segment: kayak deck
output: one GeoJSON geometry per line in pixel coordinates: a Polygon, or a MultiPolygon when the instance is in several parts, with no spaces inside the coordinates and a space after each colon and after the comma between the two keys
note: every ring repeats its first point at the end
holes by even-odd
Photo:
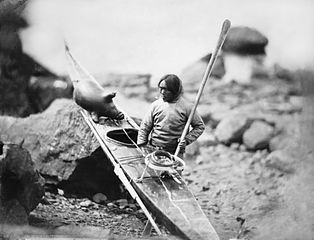
{"type": "MultiPolygon", "coordinates": [[[[127,133],[127,129],[136,129],[139,127],[131,119],[119,121],[109,120],[99,123],[95,123],[91,118],[88,112],[83,109],[82,114],[85,120],[95,135],[104,151],[110,160],[121,167],[128,180],[147,208],[156,219],[156,221],[166,227],[172,234],[177,235],[186,239],[206,239],[219,240],[219,237],[200,207],[194,196],[189,190],[183,179],[178,175],[175,176],[180,183],[172,178],[160,178],[158,171],[148,168],[147,167],[143,178],[141,182],[136,181],[142,176],[145,169],[145,157],[140,149],[133,144],[137,139],[133,136],[130,137],[130,144],[124,144],[125,139],[121,142],[110,139],[110,134],[118,130],[127,133]]],[[[145,150],[146,153],[153,151],[148,147],[145,150]]]]}

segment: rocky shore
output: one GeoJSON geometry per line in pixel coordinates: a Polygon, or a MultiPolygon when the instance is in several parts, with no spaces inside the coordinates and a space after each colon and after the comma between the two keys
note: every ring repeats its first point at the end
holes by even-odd
{"type": "MultiPolygon", "coordinates": [[[[314,205],[312,200],[314,195],[313,180],[313,95],[314,90],[313,71],[303,69],[294,71],[275,65],[269,68],[263,65],[268,39],[257,31],[246,27],[233,29],[211,77],[203,93],[198,109],[206,125],[205,133],[194,143],[188,146],[186,154],[186,168],[183,173],[183,177],[222,240],[235,239],[313,239],[314,205]],[[241,75],[232,73],[232,68],[235,72],[246,73],[241,75]]],[[[97,239],[139,239],[146,222],[143,212],[129,195],[113,172],[112,166],[80,114],[79,108],[72,99],[73,86],[66,76],[57,76],[41,66],[24,53],[17,32],[28,25],[21,17],[1,13],[0,62],[1,66],[0,79],[0,185],[0,238],[9,239],[70,237],[97,239]]],[[[118,94],[114,101],[139,123],[143,115],[158,93],[150,74],[111,74],[95,77],[107,91],[117,90],[118,94]]],[[[197,93],[202,73],[211,54],[207,55],[182,71],[186,99],[193,101],[197,93]]],[[[164,236],[158,236],[153,232],[152,239],[177,239],[161,226],[164,236]]]]}

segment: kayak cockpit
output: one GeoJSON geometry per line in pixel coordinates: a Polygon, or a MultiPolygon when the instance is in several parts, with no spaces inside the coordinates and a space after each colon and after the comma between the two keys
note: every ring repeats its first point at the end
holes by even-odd
{"type": "Polygon", "coordinates": [[[120,145],[124,145],[130,147],[136,147],[136,145],[135,145],[137,141],[138,130],[134,128],[118,128],[120,129],[115,129],[107,132],[106,137],[109,141],[113,142],[120,145]]]}

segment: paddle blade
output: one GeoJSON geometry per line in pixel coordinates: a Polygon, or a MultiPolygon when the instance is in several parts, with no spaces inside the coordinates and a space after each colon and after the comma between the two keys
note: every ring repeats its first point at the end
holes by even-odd
{"type": "Polygon", "coordinates": [[[228,32],[231,26],[231,24],[230,20],[226,19],[227,20],[224,20],[222,28],[222,34],[226,35],[228,32]]]}

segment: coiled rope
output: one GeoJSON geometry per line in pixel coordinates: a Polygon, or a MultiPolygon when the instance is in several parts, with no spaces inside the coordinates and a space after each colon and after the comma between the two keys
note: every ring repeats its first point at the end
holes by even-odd
{"type": "MultiPolygon", "coordinates": [[[[124,128],[121,128],[124,133],[126,136],[130,141],[141,153],[145,159],[146,167],[148,166],[156,170],[170,171],[179,166],[179,165],[184,166],[185,165],[183,161],[178,161],[178,158],[176,158],[169,153],[163,150],[156,150],[153,152],[149,154],[145,154],[143,150],[139,147],[137,143],[132,139],[124,128]]],[[[119,127],[118,123],[114,120],[115,125],[119,127]]]]}

